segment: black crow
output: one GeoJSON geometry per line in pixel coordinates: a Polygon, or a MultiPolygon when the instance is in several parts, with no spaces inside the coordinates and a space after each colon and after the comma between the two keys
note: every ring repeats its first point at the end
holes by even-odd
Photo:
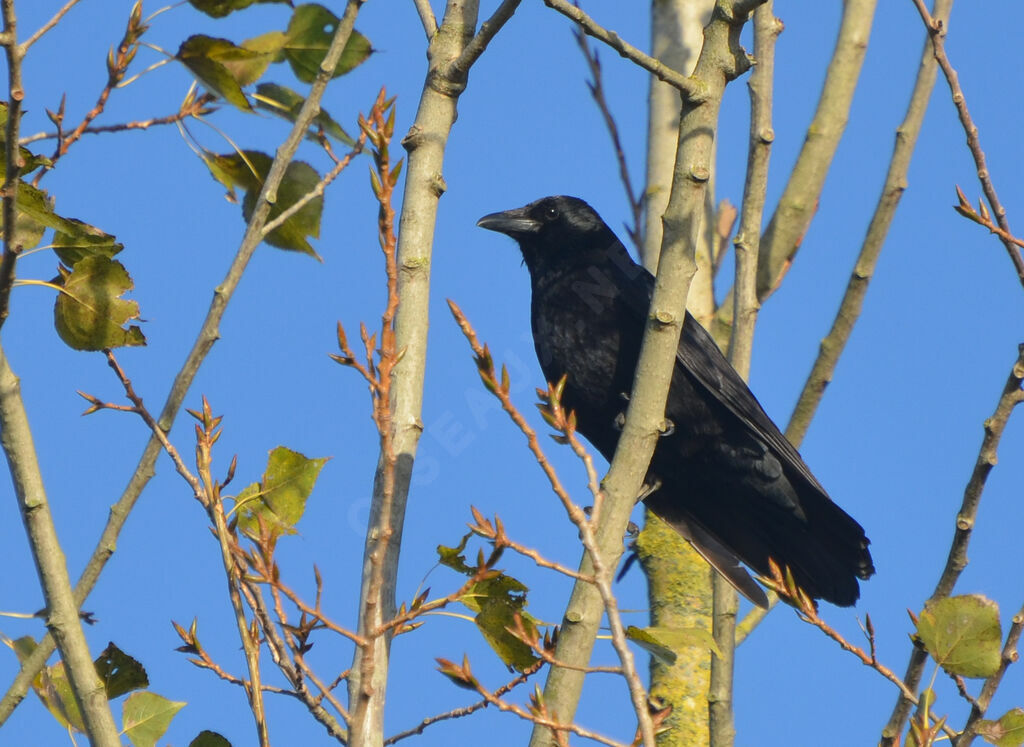
{"type": "MultiPolygon", "coordinates": [[[[769,558],[792,571],[796,583],[812,596],[843,606],[853,605],[859,596],[858,579],[867,579],[874,571],[864,529],[829,498],[795,449],[774,424],[702,326],[688,313],[684,322],[665,413],[668,428],[658,442],[645,482],[653,490],[643,499],[652,512],[670,524],[754,603],[765,605],[765,595],[738,563],[738,559],[762,575],[769,575],[769,558]]],[[[590,205],[574,197],[555,196],[481,218],[476,225],[509,235],[518,242],[532,282],[532,334],[542,370],[551,383],[567,376],[562,399],[565,408],[576,412],[578,430],[610,461],[618,442],[654,284],[653,275],[634,262],[623,245],[590,205]]]]}

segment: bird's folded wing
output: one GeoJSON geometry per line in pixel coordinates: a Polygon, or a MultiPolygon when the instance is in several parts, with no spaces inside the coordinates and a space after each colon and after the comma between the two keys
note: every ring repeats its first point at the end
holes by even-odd
{"type": "MultiPolygon", "coordinates": [[[[701,385],[740,420],[757,440],[763,441],[792,469],[823,495],[828,495],[806,465],[795,448],[767,415],[746,384],[720,351],[713,339],[699,322],[687,311],[677,353],[677,360],[701,385]]],[[[618,284],[623,300],[642,319],[647,319],[655,278],[645,270],[642,274],[644,283],[620,277],[618,284]]],[[[623,271],[616,265],[616,271],[623,271]]]]}
{"type": "Polygon", "coordinates": [[[678,517],[672,517],[671,526],[688,541],[701,556],[727,580],[737,591],[754,604],[764,609],[768,609],[769,603],[766,594],[746,570],[735,555],[712,535],[695,523],[678,517]]]}

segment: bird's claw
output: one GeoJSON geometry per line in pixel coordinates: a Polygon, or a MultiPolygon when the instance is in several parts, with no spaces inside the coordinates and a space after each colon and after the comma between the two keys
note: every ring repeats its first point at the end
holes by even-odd
{"type": "Polygon", "coordinates": [[[654,478],[652,481],[646,482],[641,486],[641,490],[636,499],[636,503],[639,503],[645,500],[651,495],[661,488],[662,482],[660,478],[654,478]]]}

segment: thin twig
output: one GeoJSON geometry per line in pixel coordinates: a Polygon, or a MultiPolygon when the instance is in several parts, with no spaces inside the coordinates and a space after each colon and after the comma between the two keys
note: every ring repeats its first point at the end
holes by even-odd
{"type": "MultiPolygon", "coordinates": [[[[459,718],[469,715],[488,706],[489,702],[486,698],[473,704],[425,718],[417,726],[394,735],[384,740],[385,747],[406,738],[422,734],[427,727],[433,724],[450,719],[459,718]]],[[[501,697],[509,692],[519,685],[525,683],[531,675],[537,672],[543,665],[544,661],[539,661],[526,669],[513,679],[493,692],[496,697],[501,697]]]]}
{"type": "MultiPolygon", "coordinates": [[[[955,521],[955,530],[945,566],[929,601],[935,601],[949,596],[967,563],[967,551],[987,478],[997,461],[997,449],[1008,421],[1016,406],[1024,400],[1024,392],[1021,387],[1024,380],[1024,343],[1018,347],[1018,353],[993,414],[984,421],[984,436],[955,521]]],[[[910,709],[906,698],[899,700],[882,734],[881,744],[896,745],[910,709]]],[[[916,646],[911,654],[906,673],[903,680],[911,690],[916,689],[922,676],[928,655],[922,646],[916,646]]]]}
{"type": "Polygon", "coordinates": [[[622,39],[616,32],[605,29],[580,8],[565,0],[544,0],[546,5],[572,20],[587,34],[606,44],[621,55],[675,88],[688,97],[699,96],[699,87],[690,79],[676,71],[669,68],[658,60],[648,55],[622,39]]]}
{"type": "MultiPolygon", "coordinates": [[[[898,205],[907,184],[907,174],[935,82],[936,66],[930,43],[926,38],[915,83],[904,118],[897,129],[894,147],[881,193],[831,329],[820,345],[819,352],[797,401],[785,432],[788,439],[799,447],[815,414],[863,308],[863,303],[898,205]]],[[[778,600],[773,595],[768,610],[756,608],[749,613],[740,624],[737,634],[739,642],[752,632],[778,600]]],[[[936,13],[947,19],[953,0],[937,0],[936,13]]]]}
{"type": "MultiPolygon", "coordinates": [[[[504,367],[499,380],[489,351],[480,342],[468,319],[454,302],[449,299],[448,304],[459,326],[476,356],[480,374],[490,390],[501,402],[502,407],[527,439],[528,447],[547,477],[553,491],[562,503],[569,517],[579,530],[581,539],[594,567],[594,583],[600,593],[609,622],[613,645],[619,657],[629,689],[645,746],[654,747],[654,730],[647,704],[646,692],[636,671],[633,656],[628,646],[617,603],[611,585],[613,569],[608,567],[601,555],[594,532],[594,525],[571,499],[540,446],[536,433],[511,401],[508,377],[504,367]]],[[[546,408],[552,419],[552,425],[560,430],[570,444],[575,440],[575,417],[562,411],[559,399],[559,387],[549,386],[546,408]]],[[[576,439],[573,450],[583,448],[576,439]]]]}
{"type": "MultiPolygon", "coordinates": [[[[804,236],[816,212],[829,168],[848,122],[849,112],[866,51],[878,0],[848,0],[843,5],[843,14],[839,32],[813,119],[810,124],[799,155],[773,214],[761,237],[757,286],[758,299],[762,302],[777,290],[801,245],[804,236]]],[[[717,333],[732,324],[734,289],[730,289],[726,299],[716,311],[713,331],[717,333]]]]}
{"type": "Polygon", "coordinates": [[[534,709],[528,710],[518,705],[501,699],[496,692],[492,692],[485,688],[471,672],[468,660],[464,658],[463,663],[459,665],[442,659],[437,659],[442,672],[470,689],[475,689],[489,705],[493,705],[503,712],[511,713],[526,721],[553,731],[557,734],[571,733],[612,747],[626,747],[622,744],[595,732],[590,731],[573,723],[563,723],[552,718],[544,705],[534,700],[534,709]]]}
{"type": "Polygon", "coordinates": [[[481,24],[477,32],[459,56],[446,70],[446,77],[453,80],[463,80],[471,67],[485,50],[489,43],[511,17],[520,4],[522,0],[504,0],[489,18],[481,24]]]}
{"type": "MultiPolygon", "coordinates": [[[[287,138],[278,149],[237,252],[223,281],[217,287],[209,310],[192,349],[176,375],[158,422],[164,432],[169,431],[199,368],[220,335],[220,322],[247,265],[261,240],[260,233],[270,209],[269,197],[275,196],[285,172],[316,115],[330,76],[351,33],[362,0],[349,0],[322,66],[287,138]]],[[[117,545],[117,539],[141,493],[155,472],[154,465],[163,447],[155,434],[149,440],[124,492],[110,510],[110,515],[94,550],[75,587],[75,598],[79,606],[92,590],[117,545]]],[[[4,723],[29,690],[32,682],[45,665],[55,646],[52,636],[48,633],[22,663],[21,670],[0,701],[0,726],[4,723]]],[[[7,125],[18,121],[18,116],[10,116],[7,125]]],[[[15,225],[12,219],[5,226],[15,225]]],[[[17,142],[8,138],[7,143],[17,142]]]]}
{"type": "Polygon", "coordinates": [[[272,220],[268,221],[262,230],[264,238],[294,215],[312,200],[323,195],[328,187],[349,164],[353,158],[361,152],[365,146],[366,133],[362,131],[351,151],[343,158],[337,161],[334,167],[310,190],[272,220]]]}
{"type": "MultiPolygon", "coordinates": [[[[802,590],[793,585],[791,576],[786,575],[774,561],[769,559],[771,574],[766,580],[780,596],[784,597],[793,607],[800,619],[816,627],[828,637],[834,641],[844,650],[854,655],[866,666],[876,671],[899,688],[902,696],[915,703],[919,702],[912,689],[889,668],[877,660],[873,642],[870,654],[845,639],[840,633],[830,626],[819,616],[816,603],[802,590]]],[[[956,736],[956,732],[948,726],[943,725],[943,730],[950,737],[956,736]]]]}
{"type": "Polygon", "coordinates": [[[249,675],[245,691],[254,720],[261,747],[270,747],[269,732],[264,704],[260,666],[260,640],[256,632],[255,622],[251,628],[243,605],[241,588],[243,574],[232,548],[237,547],[228,526],[220,494],[221,484],[212,475],[212,448],[219,435],[220,417],[214,417],[208,403],[204,398],[200,422],[196,429],[197,440],[196,457],[197,467],[204,497],[203,502],[214,525],[214,532],[219,545],[230,600],[249,675]]]}
{"type": "Polygon", "coordinates": [[[21,51],[23,55],[27,52],[30,47],[49,31],[55,27],[60,21],[80,0],[68,0],[65,5],[54,14],[48,21],[29,37],[20,45],[21,51]]]}
{"type": "Polygon", "coordinates": [[[372,417],[379,433],[379,472],[374,492],[375,509],[366,544],[364,579],[359,602],[359,631],[365,638],[357,647],[350,686],[350,721],[353,742],[359,744],[378,728],[375,724],[382,707],[383,691],[387,676],[391,629],[382,627],[388,617],[390,578],[387,560],[398,535],[393,520],[397,455],[394,444],[393,409],[391,390],[394,369],[399,357],[396,342],[394,319],[399,305],[395,223],[395,215],[392,200],[399,170],[391,167],[389,144],[393,134],[394,112],[382,89],[368,118],[360,117],[360,128],[372,144],[375,171],[371,172],[373,189],[379,205],[378,216],[379,243],[384,256],[387,294],[385,309],[381,318],[378,348],[376,335],[370,336],[363,324],[361,332],[367,356],[366,369],[374,381],[371,387],[372,417]],[[379,359],[374,361],[374,348],[379,359]]]}
{"type": "Polygon", "coordinates": [[[633,222],[631,226],[627,225],[626,230],[638,253],[642,253],[642,240],[641,225],[643,218],[643,199],[636,196],[629,171],[617,124],[612,114],[604,93],[601,66],[597,50],[591,48],[584,34],[577,28],[573,28],[573,35],[586,61],[593,80],[587,82],[588,88],[601,113],[610,136],[618,165],[620,178],[629,204],[633,222]]]}
{"type": "Polygon", "coordinates": [[[996,672],[987,678],[978,697],[973,701],[970,715],[959,737],[954,740],[955,747],[969,747],[977,733],[979,727],[1009,665],[1017,661],[1019,656],[1017,646],[1024,630],[1024,607],[1022,607],[1014,617],[1001,652],[1000,665],[996,672]]]}
{"type": "Polygon", "coordinates": [[[474,517],[474,523],[469,525],[470,530],[480,536],[493,542],[495,549],[501,549],[508,548],[532,560],[540,567],[555,571],[574,579],[594,582],[593,577],[587,577],[575,570],[548,559],[536,550],[527,547],[513,540],[505,533],[503,525],[500,519],[496,517],[493,523],[485,518],[476,508],[471,506],[471,510],[474,517]]]}
{"type": "Polygon", "coordinates": [[[980,184],[999,226],[1006,234],[1000,236],[1018,275],[1020,282],[1024,285],[1024,257],[1019,248],[1007,237],[1012,235],[1006,215],[1006,211],[997,195],[980,141],[979,132],[970,115],[964,93],[959,83],[958,76],[944,49],[945,25],[941,18],[933,17],[922,0],[912,0],[929,32],[932,42],[935,58],[943,72],[951,91],[954,104],[967,138],[967,144],[975,163],[980,184]]]}
{"type": "MultiPolygon", "coordinates": [[[[186,101],[180,110],[174,114],[142,120],[136,120],[112,125],[94,126],[89,126],[84,129],[82,134],[95,134],[112,133],[136,130],[144,130],[157,126],[178,123],[188,118],[205,112],[208,105],[216,98],[210,94],[204,93],[190,101],[186,101]]],[[[36,142],[64,137],[64,133],[56,132],[40,132],[21,139],[20,144],[24,146],[36,142]]]]}
{"type": "MultiPolygon", "coordinates": [[[[132,8],[124,35],[118,45],[116,52],[112,53],[107,62],[108,78],[93,107],[89,110],[75,129],[59,138],[57,148],[51,157],[50,170],[66,154],[71,146],[78,141],[89,126],[104,110],[111,93],[123,79],[128,67],[134,58],[140,38],[149,27],[142,20],[142,4],[138,1],[132,8]]],[[[41,170],[33,180],[33,185],[37,187],[47,170],[41,170]]]]}
{"type": "MultiPolygon", "coordinates": [[[[773,138],[772,115],[775,45],[783,24],[774,16],[772,0],[755,9],[753,20],[756,65],[748,81],[751,111],[748,141],[748,157],[740,226],[734,242],[735,271],[734,292],[734,322],[728,345],[728,360],[745,381],[749,377],[755,328],[760,304],[757,297],[756,285],[761,227],[766,196],[768,168],[773,138]]],[[[735,740],[733,705],[735,650],[737,643],[738,594],[722,574],[714,573],[712,579],[712,635],[718,649],[712,652],[708,694],[709,706],[709,737],[711,747],[732,747],[735,740]]]]}

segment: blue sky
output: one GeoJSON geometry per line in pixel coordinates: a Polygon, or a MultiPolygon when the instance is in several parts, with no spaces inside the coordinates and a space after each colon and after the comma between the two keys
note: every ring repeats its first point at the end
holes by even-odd
{"type": "MultiPolygon", "coordinates": [[[[907,608],[918,610],[938,577],[982,433],[1021,342],[1024,295],[999,242],[951,211],[957,183],[974,199],[980,190],[945,83],[939,79],[900,206],[857,328],[801,451],[830,494],[866,527],[878,571],[854,610],[826,608],[825,618],[854,641],[862,640],[856,618],[871,613],[881,660],[900,673],[909,653],[907,608]]],[[[434,251],[430,338],[422,437],[406,528],[399,597],[410,600],[422,582],[438,594],[460,583],[454,573],[434,566],[436,544],[456,544],[475,504],[485,515],[499,514],[512,535],[567,565],[578,562],[576,535],[515,430],[481,387],[467,347],[444,303],[456,299],[512,376],[516,401],[540,431],[532,388],[543,384],[529,335],[527,275],[513,242],[475,227],[477,217],[549,194],[580,195],[618,229],[629,216],[606,132],[584,84],[586,71],[565,19],[537,3],[525,3],[471,73],[448,148],[434,251]]],[[[263,246],[256,254],[185,405],[195,408],[204,393],[225,422],[217,453],[222,474],[237,453],[239,488],[260,477],[269,450],[282,443],[311,457],[330,456],[297,536],[281,543],[282,570],[311,595],[313,561],[325,574],[325,602],[337,618],[354,625],[360,558],[377,447],[365,388],[356,375],[333,364],[335,321],[377,323],[385,294],[366,159],[354,163],[328,194],[319,251],[325,262],[263,246]]],[[[85,137],[44,181],[61,213],[91,222],[122,240],[150,344],[118,355],[149,407],[158,409],[240,240],[244,222],[172,126],[143,132],[85,137]]],[[[187,704],[161,743],[185,745],[202,729],[217,730],[238,746],[255,742],[243,693],[186,664],[169,621],[198,619],[203,642],[237,673],[244,667],[208,522],[164,457],[87,607],[100,621],[86,632],[95,653],[112,640],[146,665],[153,691],[187,704]]],[[[880,6],[851,117],[813,223],[781,291],[763,307],[750,384],[772,418],[784,424],[831,321],[877,198],[916,70],[924,31],[910,2],[880,6]]],[[[22,384],[47,487],[72,576],[77,577],[147,438],[142,422],[109,411],[81,419],[80,389],[109,400],[120,392],[101,355],[71,351],[53,333],[51,291],[27,286],[15,291],[3,345],[22,384]]],[[[778,609],[739,650],[736,697],[737,744],[864,744],[876,741],[896,690],[785,609],[778,609]]],[[[1011,24],[990,23],[1016,6],[1000,0],[985,14],[954,10],[948,42],[1012,226],[1020,226],[1024,199],[1018,175],[1020,99],[1001,71],[1016,40],[1011,24]]],[[[78,121],[105,82],[105,51],[120,38],[131,3],[82,3],[32,51],[25,64],[25,134],[50,128],[45,115],[67,93],[68,121],[78,121]]],[[[777,3],[786,30],[779,40],[769,208],[777,200],[811,118],[838,24],[839,3],[777,3]]],[[[425,70],[423,33],[411,3],[367,2],[357,24],[378,51],[362,67],[331,85],[323,104],[349,130],[383,84],[397,99],[397,134],[412,123],[425,70]]],[[[387,724],[390,734],[473,699],[434,671],[433,658],[470,656],[476,673],[494,688],[510,678],[465,620],[435,616],[419,632],[396,639],[387,724]]],[[[1001,603],[1004,628],[1024,598],[1019,552],[1024,435],[1019,413],[1006,432],[983,502],[960,593],[982,593],[1001,603]]],[[[264,6],[214,22],[184,5],[157,16],[147,39],[171,52],[193,32],[240,40],[287,24],[287,6],[264,6]]],[[[635,179],[642,173],[646,75],[613,53],[602,51],[605,79],[635,179]]],[[[0,609],[32,612],[43,604],[11,488],[2,487],[0,545],[8,549],[0,609]]],[[[172,63],[114,94],[100,125],[174,112],[191,82],[187,70],[172,63]]],[[[746,149],[747,93],[742,80],[731,86],[721,113],[717,197],[740,201],[746,149]]],[[[529,726],[492,710],[428,729],[420,744],[521,744],[529,726]]],[[[580,723],[625,740],[633,724],[624,684],[597,680],[586,689],[580,723]]],[[[568,584],[506,554],[502,566],[531,586],[530,612],[541,620],[559,620],[568,584]]],[[[4,744],[63,744],[66,736],[32,695],[4,727],[4,744]]],[[[271,151],[286,132],[281,121],[224,110],[210,119],[243,146],[271,151]]],[[[326,743],[322,729],[289,699],[268,700],[275,745],[326,743]]],[[[608,0],[585,3],[593,16],[642,48],[649,38],[645,14],[608,0]]],[[[548,441],[548,453],[579,500],[585,503],[585,476],[569,451],[548,441]]],[[[349,665],[350,648],[324,638],[314,649],[327,677],[349,665]]],[[[1023,676],[1012,668],[991,710],[997,716],[1024,700],[1023,676]]],[[[55,275],[55,258],[41,251],[19,264],[19,276],[47,279],[55,275]]],[[[624,609],[647,605],[641,576],[635,571],[617,586],[624,609]]],[[[22,35],[53,13],[57,2],[19,4],[22,35]]],[[[946,687],[936,707],[959,726],[967,707],[946,687]]],[[[10,637],[41,633],[40,623],[0,618],[0,630],[10,637]]],[[[211,150],[231,150],[214,130],[193,123],[189,129],[211,150]]],[[[190,455],[191,426],[180,418],[171,437],[190,455]]],[[[0,656],[0,681],[8,682],[17,669],[12,655],[0,656]]],[[[299,155],[324,170],[324,158],[306,145],[299,155]]],[[[144,49],[138,69],[160,58],[144,49]]]]}

